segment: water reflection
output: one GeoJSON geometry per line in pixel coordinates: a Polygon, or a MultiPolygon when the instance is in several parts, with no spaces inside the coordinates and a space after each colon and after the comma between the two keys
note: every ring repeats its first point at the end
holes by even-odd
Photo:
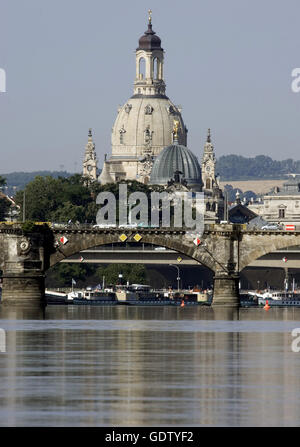
{"type": "Polygon", "coordinates": [[[95,426],[193,426],[299,425],[300,395],[300,355],[291,351],[291,328],[300,327],[300,309],[272,309],[268,312],[258,309],[241,309],[237,310],[204,308],[195,309],[135,307],[126,306],[104,307],[48,306],[44,314],[24,313],[0,308],[0,324],[7,332],[7,352],[0,355],[0,425],[95,426]]]}
{"type": "Polygon", "coordinates": [[[35,306],[37,305],[24,307],[16,306],[6,306],[0,305],[0,322],[5,319],[16,320],[26,320],[30,319],[35,320],[45,319],[46,315],[46,306],[35,306]]]}

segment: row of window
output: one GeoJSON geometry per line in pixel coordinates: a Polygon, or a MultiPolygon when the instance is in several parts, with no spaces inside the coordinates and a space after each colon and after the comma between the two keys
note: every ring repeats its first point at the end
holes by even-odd
{"type": "MultiPolygon", "coordinates": [[[[153,61],[153,73],[152,75],[154,79],[160,79],[160,77],[159,68],[161,63],[159,59],[158,58],[154,58],[153,61]]],[[[144,58],[140,58],[139,63],[139,79],[144,79],[145,77],[145,72],[146,62],[144,58]]]]}
{"type": "MultiPolygon", "coordinates": [[[[152,140],[152,136],[153,132],[152,130],[151,132],[149,127],[147,127],[144,132],[144,142],[145,144],[149,144],[152,140]]],[[[124,124],[120,130],[119,129],[120,140],[120,144],[125,144],[124,141],[124,135],[126,132],[124,126],[124,124]]]]}

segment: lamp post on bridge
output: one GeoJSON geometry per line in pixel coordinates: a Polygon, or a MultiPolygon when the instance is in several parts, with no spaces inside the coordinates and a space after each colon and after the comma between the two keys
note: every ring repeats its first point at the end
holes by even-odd
{"type": "Polygon", "coordinates": [[[118,277],[119,279],[120,285],[122,285],[123,274],[119,273],[118,277]]]}
{"type": "Polygon", "coordinates": [[[180,286],[180,272],[179,267],[173,264],[168,264],[171,266],[176,268],[177,270],[177,289],[179,292],[180,286]]]}
{"type": "Polygon", "coordinates": [[[23,222],[25,222],[26,212],[26,194],[25,189],[24,187],[23,196],[23,222]]]}

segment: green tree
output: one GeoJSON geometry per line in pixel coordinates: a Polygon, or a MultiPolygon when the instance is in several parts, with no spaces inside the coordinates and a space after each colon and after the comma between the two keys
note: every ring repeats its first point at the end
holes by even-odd
{"type": "Polygon", "coordinates": [[[74,222],[79,221],[79,222],[83,222],[85,218],[85,211],[84,206],[80,205],[80,206],[72,204],[71,202],[64,202],[64,203],[51,213],[51,220],[55,221],[56,222],[66,222],[71,219],[73,223],[74,222]]]}
{"type": "Polygon", "coordinates": [[[270,157],[263,155],[257,155],[259,156],[249,158],[231,154],[232,155],[221,156],[217,161],[217,169],[222,179],[229,180],[266,179],[275,179],[284,178],[286,174],[293,173],[300,173],[300,162],[289,159],[278,161],[274,160],[270,157]]]}
{"type": "MultiPolygon", "coordinates": [[[[25,201],[26,219],[38,221],[60,221],[65,222],[70,219],[82,222],[86,221],[86,214],[85,210],[90,203],[94,202],[93,194],[85,184],[81,176],[77,174],[68,178],[60,177],[56,179],[49,176],[44,177],[38,176],[26,186],[25,193],[25,201]]],[[[24,191],[19,191],[16,195],[16,202],[21,206],[21,217],[23,214],[23,203],[24,191]]]]}
{"type": "MultiPolygon", "coordinates": [[[[7,199],[5,195],[1,193],[1,190],[0,193],[0,221],[6,220],[5,219],[9,211],[11,204],[11,202],[7,199]]],[[[6,185],[6,179],[1,176],[0,177],[0,187],[2,187],[6,185]]]]}
{"type": "Polygon", "coordinates": [[[85,264],[71,263],[59,263],[47,271],[46,286],[49,287],[71,287],[73,278],[76,282],[76,286],[81,287],[85,287],[91,276],[95,274],[96,270],[96,265],[85,264]]]}
{"type": "MultiPolygon", "coordinates": [[[[51,220],[51,213],[58,207],[60,190],[58,181],[50,176],[46,177],[37,176],[34,180],[27,185],[25,191],[25,203],[26,219],[38,221],[46,221],[51,220]]],[[[16,195],[16,203],[21,206],[20,219],[23,215],[23,209],[24,191],[18,191],[16,195]]]]}
{"type": "MultiPolygon", "coordinates": [[[[95,223],[97,212],[100,206],[96,204],[96,199],[98,194],[103,191],[110,191],[115,195],[118,214],[119,204],[119,183],[115,183],[104,185],[100,185],[97,181],[87,183],[86,179],[78,173],[68,178],[62,177],[54,178],[50,176],[36,176],[34,180],[28,183],[25,190],[17,192],[16,197],[17,204],[20,205],[20,220],[23,216],[24,191],[25,191],[25,215],[26,219],[37,221],[41,221],[66,222],[70,219],[82,223],[95,223]]],[[[145,192],[150,200],[151,191],[162,191],[164,188],[157,186],[148,186],[136,181],[126,181],[128,190],[128,194],[138,191],[145,192]]],[[[148,214],[150,217],[150,207],[151,201],[148,200],[149,206],[148,214]]]]}
{"type": "Polygon", "coordinates": [[[105,279],[105,283],[114,285],[120,283],[119,274],[123,274],[122,282],[123,284],[129,282],[130,284],[134,284],[138,283],[140,284],[144,284],[146,280],[146,269],[144,265],[140,264],[111,264],[107,266],[102,265],[98,268],[96,273],[99,278],[99,282],[102,283],[103,276],[105,279]]]}
{"type": "Polygon", "coordinates": [[[11,202],[5,197],[0,195],[0,221],[3,221],[7,217],[9,210],[11,206],[11,202]]]}

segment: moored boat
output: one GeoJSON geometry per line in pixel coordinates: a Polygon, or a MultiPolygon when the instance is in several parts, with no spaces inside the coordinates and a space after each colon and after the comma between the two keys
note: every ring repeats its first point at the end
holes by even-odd
{"type": "Polygon", "coordinates": [[[115,290],[111,289],[100,290],[89,287],[83,290],[73,290],[68,293],[46,290],[45,296],[47,304],[89,305],[125,305],[148,306],[172,306],[211,305],[212,299],[212,291],[207,291],[203,292],[188,290],[179,291],[153,290],[150,286],[137,284],[122,286],[116,286],[115,290]]]}
{"type": "Polygon", "coordinates": [[[271,307],[274,306],[278,307],[279,306],[284,307],[289,306],[300,307],[300,293],[295,291],[283,291],[273,290],[275,291],[271,291],[259,292],[260,291],[253,292],[248,292],[249,299],[252,299],[255,304],[259,306],[265,306],[267,301],[271,307]]]}
{"type": "Polygon", "coordinates": [[[115,292],[102,291],[96,290],[92,290],[91,288],[87,288],[86,290],[74,292],[74,291],[68,294],[68,300],[69,304],[79,305],[84,304],[96,305],[115,304],[117,303],[116,295],[115,292]]]}
{"type": "Polygon", "coordinates": [[[67,301],[68,297],[66,293],[57,291],[54,291],[46,289],[45,292],[45,299],[47,304],[57,304],[55,305],[62,304],[67,304],[67,301]]]}

